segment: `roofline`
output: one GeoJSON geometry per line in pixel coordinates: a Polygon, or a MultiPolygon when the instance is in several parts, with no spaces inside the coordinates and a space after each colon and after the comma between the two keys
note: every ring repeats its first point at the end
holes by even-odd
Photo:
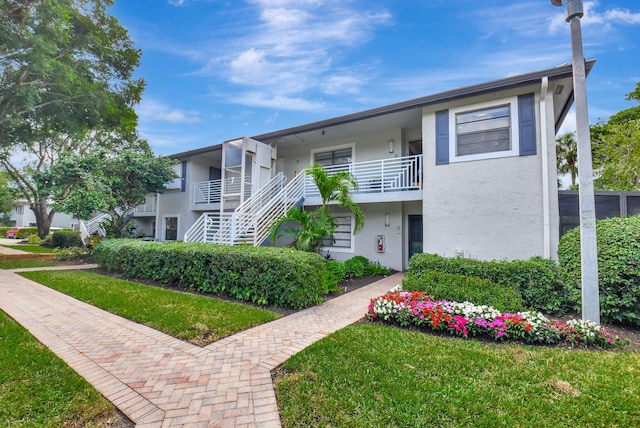
{"type": "Polygon", "coordinates": [[[210,152],[218,150],[222,150],[222,143],[212,145],[200,148],[168,155],[164,157],[179,159],[192,156],[210,152]]]}
{"type": "MultiPolygon", "coordinates": [[[[527,85],[541,81],[543,77],[556,78],[562,78],[572,76],[572,64],[568,63],[560,66],[548,69],[464,87],[406,101],[325,120],[258,135],[250,138],[262,141],[281,137],[349,123],[357,121],[417,108],[420,108],[435,104],[486,93],[497,90],[504,90],[527,85]]],[[[597,60],[588,60],[585,64],[587,76],[597,60]]]]}
{"type": "MultiPolygon", "coordinates": [[[[528,85],[541,81],[545,76],[552,79],[572,77],[572,63],[567,63],[557,67],[468,86],[393,104],[333,118],[262,134],[250,138],[260,141],[264,141],[300,133],[321,129],[408,110],[483,94],[497,90],[504,90],[528,85]]],[[[169,155],[167,157],[178,159],[222,149],[222,143],[214,145],[169,155]]],[[[556,132],[573,103],[573,90],[567,102],[563,108],[556,124],[556,132]]],[[[597,60],[587,60],[585,64],[586,74],[588,75],[597,60]]],[[[226,141],[232,141],[238,138],[234,138],[226,141]]]]}

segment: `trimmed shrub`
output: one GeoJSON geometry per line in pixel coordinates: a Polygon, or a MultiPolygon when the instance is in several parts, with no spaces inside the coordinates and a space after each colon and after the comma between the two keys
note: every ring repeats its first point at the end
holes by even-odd
{"type": "Polygon", "coordinates": [[[327,260],[324,264],[324,292],[328,292],[332,290],[337,290],[336,285],[345,278],[346,269],[344,263],[340,261],[332,260],[327,260]]]}
{"type": "Polygon", "coordinates": [[[83,245],[80,232],[70,231],[65,231],[61,230],[53,233],[51,241],[53,247],[56,248],[82,247],[83,245]]]}
{"type": "Polygon", "coordinates": [[[70,247],[66,248],[55,248],[54,253],[56,258],[61,261],[78,260],[82,260],[87,258],[90,256],[90,252],[87,248],[75,247],[70,247]]]}
{"type": "Polygon", "coordinates": [[[419,275],[426,271],[434,271],[461,275],[488,280],[502,286],[511,287],[520,292],[525,307],[531,308],[550,315],[558,316],[566,313],[569,306],[569,300],[568,291],[562,281],[558,265],[550,260],[539,257],[534,257],[528,260],[502,261],[484,261],[472,259],[456,258],[447,258],[433,254],[422,253],[414,255],[409,263],[408,277],[419,275]]]}
{"type": "Polygon", "coordinates": [[[43,242],[37,234],[30,234],[28,237],[28,244],[33,245],[39,245],[43,242]]]}
{"type": "Polygon", "coordinates": [[[355,256],[350,259],[344,262],[345,267],[346,271],[345,273],[345,277],[350,278],[356,278],[364,276],[366,269],[370,262],[366,257],[362,256],[355,256]]]}
{"type": "Polygon", "coordinates": [[[94,260],[103,268],[121,272],[131,278],[147,279],[164,284],[174,284],[188,289],[214,293],[260,304],[268,304],[297,309],[321,303],[324,273],[323,258],[318,254],[299,251],[289,248],[238,246],[226,246],[210,244],[177,242],[169,243],[151,242],[127,239],[101,241],[94,249],[94,260]]]}
{"type": "MultiPolygon", "coordinates": [[[[598,254],[599,295],[601,322],[610,323],[626,324],[640,326],[640,217],[633,217],[623,218],[617,217],[596,221],[596,227],[598,254]]],[[[581,272],[580,231],[578,227],[567,232],[560,241],[558,251],[562,277],[570,289],[571,304],[576,311],[581,312],[581,272]]]]}
{"type": "Polygon", "coordinates": [[[26,239],[32,234],[38,234],[38,230],[37,227],[20,227],[17,234],[17,239],[26,239]]]}
{"type": "Polygon", "coordinates": [[[497,284],[491,281],[478,278],[432,271],[424,271],[419,274],[411,275],[403,281],[403,289],[410,291],[423,291],[433,299],[460,302],[468,301],[477,305],[486,305],[491,306],[503,312],[515,313],[526,310],[520,292],[510,287],[497,284]]]}
{"type": "Polygon", "coordinates": [[[0,237],[4,238],[8,230],[13,228],[14,227],[0,226],[0,237]]]}

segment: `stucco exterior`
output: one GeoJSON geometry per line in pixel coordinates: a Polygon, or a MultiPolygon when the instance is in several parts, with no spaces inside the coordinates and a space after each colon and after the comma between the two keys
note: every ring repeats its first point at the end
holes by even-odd
{"type": "MultiPolygon", "coordinates": [[[[555,259],[559,232],[557,180],[555,165],[555,136],[571,105],[573,97],[571,66],[563,66],[449,91],[353,114],[251,137],[251,141],[272,148],[272,175],[282,173],[290,183],[313,162],[314,154],[348,148],[352,153],[341,168],[353,171],[375,164],[376,172],[362,175],[361,190],[352,197],[361,206],[366,218],[365,229],[351,238],[351,245],[324,249],[333,259],[345,260],[358,254],[397,270],[406,270],[411,252],[422,251],[452,257],[459,256],[483,259],[526,259],[536,255],[555,259]],[[455,117],[458,112],[477,111],[496,106],[509,106],[510,146],[507,150],[492,150],[469,156],[457,152],[455,117]],[[442,157],[442,127],[436,119],[444,116],[449,116],[447,155],[442,157]],[[395,164],[398,170],[396,183],[388,182],[385,173],[395,164]],[[384,250],[378,251],[378,236],[384,239],[384,250]]],[[[221,206],[219,202],[194,203],[194,183],[212,180],[212,172],[221,171],[224,181],[224,146],[239,140],[230,140],[224,143],[171,156],[182,162],[181,178],[159,197],[155,217],[147,213],[137,218],[150,231],[155,220],[155,240],[166,240],[165,223],[167,218],[178,218],[176,240],[184,239],[195,225],[214,224],[202,221],[204,215],[220,215],[221,206]]],[[[309,193],[299,203],[311,210],[320,203],[318,196],[309,193]]],[[[280,239],[277,245],[287,245],[289,241],[280,239]]]]}
{"type": "Polygon", "coordinates": [[[424,251],[450,257],[460,256],[481,259],[525,259],[535,256],[555,257],[558,225],[557,206],[557,181],[547,166],[552,165],[555,174],[555,151],[549,149],[554,144],[542,144],[549,139],[550,134],[541,128],[541,114],[547,118],[549,103],[541,113],[540,86],[531,86],[466,99],[445,105],[434,105],[424,109],[423,123],[424,139],[432,149],[425,151],[425,183],[423,203],[424,223],[424,251]],[[435,112],[443,109],[488,102],[499,103],[511,97],[532,92],[536,96],[536,154],[528,156],[514,156],[466,161],[437,165],[435,158],[435,112]]]}

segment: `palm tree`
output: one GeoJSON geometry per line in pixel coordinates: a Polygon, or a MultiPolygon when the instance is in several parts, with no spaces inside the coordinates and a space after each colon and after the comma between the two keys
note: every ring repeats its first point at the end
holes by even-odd
{"type": "Polygon", "coordinates": [[[357,190],[358,186],[357,179],[352,173],[345,171],[336,172],[330,175],[327,172],[321,165],[314,164],[305,171],[306,174],[312,176],[315,184],[317,187],[322,200],[322,206],[328,213],[328,205],[332,202],[337,202],[339,206],[350,209],[353,213],[355,222],[354,233],[360,232],[364,226],[364,215],[360,207],[351,198],[351,190],[357,190]]]}
{"type": "Polygon", "coordinates": [[[577,143],[575,138],[575,134],[571,132],[572,133],[566,133],[562,135],[556,140],[557,172],[560,174],[570,174],[572,187],[576,186],[576,179],[578,174],[577,155],[577,143]]]}
{"type": "Polygon", "coordinates": [[[356,177],[348,172],[342,171],[329,175],[322,166],[314,164],[304,172],[312,176],[320,194],[322,205],[311,212],[306,211],[303,207],[289,209],[284,217],[276,221],[271,228],[271,239],[273,243],[280,235],[294,236],[293,246],[299,250],[319,253],[322,247],[322,240],[328,237],[335,243],[334,232],[338,225],[336,218],[329,213],[329,203],[335,202],[342,207],[349,208],[354,216],[354,233],[361,231],[364,226],[364,214],[361,209],[351,198],[351,189],[358,189],[356,177]],[[298,224],[296,228],[289,228],[279,233],[280,226],[289,222],[298,224]]]}

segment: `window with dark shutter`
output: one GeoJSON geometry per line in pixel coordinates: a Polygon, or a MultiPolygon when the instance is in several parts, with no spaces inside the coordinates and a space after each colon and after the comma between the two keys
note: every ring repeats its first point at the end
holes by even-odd
{"type": "Polygon", "coordinates": [[[510,105],[501,105],[496,107],[459,113],[455,114],[456,128],[456,156],[463,156],[488,153],[511,150],[511,118],[510,105]]]}

